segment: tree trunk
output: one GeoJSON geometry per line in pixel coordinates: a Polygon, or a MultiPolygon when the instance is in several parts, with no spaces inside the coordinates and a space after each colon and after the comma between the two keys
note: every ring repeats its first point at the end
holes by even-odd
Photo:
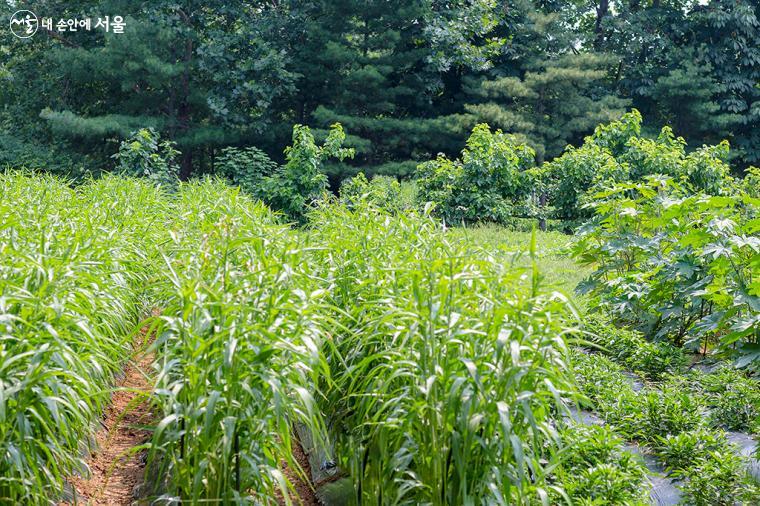
{"type": "MultiPolygon", "coordinates": [[[[546,192],[542,191],[539,196],[539,206],[542,210],[546,207],[547,201],[547,197],[546,192]]],[[[547,222],[545,217],[542,212],[539,221],[539,229],[542,231],[546,231],[547,227],[547,222]]]]}
{"type": "Polygon", "coordinates": [[[183,181],[187,181],[192,174],[193,149],[187,147],[182,153],[179,176],[179,179],[183,181]]]}
{"type": "Polygon", "coordinates": [[[594,47],[598,50],[602,49],[604,38],[604,33],[602,27],[603,19],[608,14],[609,8],[609,0],[600,0],[598,5],[596,8],[596,17],[594,33],[595,33],[595,38],[594,47]]]}
{"type": "MultiPolygon", "coordinates": [[[[546,192],[542,187],[538,194],[538,206],[540,210],[539,225],[539,229],[542,231],[546,231],[547,226],[547,222],[543,211],[547,205],[548,197],[546,192]]],[[[544,163],[544,152],[538,152],[536,156],[536,166],[541,167],[544,163]]]]}

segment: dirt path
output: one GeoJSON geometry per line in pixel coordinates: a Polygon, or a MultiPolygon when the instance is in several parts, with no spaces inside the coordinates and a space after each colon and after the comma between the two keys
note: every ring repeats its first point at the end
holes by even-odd
{"type": "MultiPolygon", "coordinates": [[[[96,435],[96,448],[86,461],[90,471],[90,477],[86,479],[76,476],[68,479],[76,492],[75,503],[62,502],[58,506],[72,506],[77,503],[92,506],[125,506],[135,504],[140,495],[134,492],[143,482],[145,466],[145,453],[130,450],[146,442],[151,434],[146,428],[157,422],[146,399],[153,386],[144,375],[149,370],[154,358],[152,354],[143,353],[150,339],[145,326],[134,343],[134,353],[124,370],[124,377],[116,385],[119,389],[114,392],[111,403],[106,410],[102,421],[103,427],[96,435]]],[[[297,473],[285,464],[284,473],[294,486],[295,492],[291,494],[291,500],[295,505],[310,506],[320,506],[319,502],[309,483],[301,479],[297,473]]],[[[307,476],[311,476],[310,464],[307,456],[294,434],[292,451],[296,460],[307,476]]],[[[156,316],[160,313],[155,309],[152,314],[156,316]]]]}
{"type": "Polygon", "coordinates": [[[117,386],[124,389],[114,392],[111,405],[106,409],[103,420],[103,428],[99,430],[96,436],[97,447],[86,461],[91,473],[89,478],[73,477],[69,480],[76,491],[76,500],[78,504],[119,506],[132,504],[135,500],[135,490],[143,481],[145,458],[144,452],[132,452],[131,449],[146,442],[150,436],[150,431],[143,428],[155,422],[154,417],[145,398],[153,386],[143,374],[148,371],[153,360],[153,355],[144,353],[149,337],[144,327],[134,345],[134,354],[124,369],[124,376],[117,386]]]}
{"type": "MultiPolygon", "coordinates": [[[[295,494],[291,494],[291,499],[294,504],[304,506],[319,506],[320,504],[310,484],[305,481],[292,469],[286,466],[284,472],[287,478],[294,484],[295,490],[295,494]]],[[[300,443],[294,435],[292,442],[292,451],[296,460],[307,476],[311,477],[311,470],[309,460],[300,443]]]]}

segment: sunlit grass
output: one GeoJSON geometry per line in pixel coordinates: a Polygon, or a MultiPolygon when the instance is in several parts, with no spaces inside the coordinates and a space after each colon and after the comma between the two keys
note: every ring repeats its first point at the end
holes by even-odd
{"type": "MultiPolygon", "coordinates": [[[[571,296],[578,302],[582,302],[580,298],[574,294],[574,289],[592,270],[587,267],[582,267],[569,257],[566,251],[572,240],[573,236],[554,231],[536,231],[537,249],[536,253],[538,265],[544,281],[544,287],[556,289],[571,296]]],[[[519,261],[520,265],[530,265],[530,260],[526,254],[530,246],[531,232],[515,231],[493,224],[482,224],[469,227],[454,227],[448,230],[448,234],[455,239],[463,241],[473,247],[480,248],[493,254],[500,254],[506,258],[522,253],[519,261]]]]}

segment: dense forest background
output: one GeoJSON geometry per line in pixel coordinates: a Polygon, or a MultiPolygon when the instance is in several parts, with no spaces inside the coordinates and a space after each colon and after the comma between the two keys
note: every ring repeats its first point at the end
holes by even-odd
{"type": "Polygon", "coordinates": [[[178,0],[132,1],[128,0],[5,2],[5,23],[17,8],[32,9],[38,17],[69,18],[124,16],[127,25],[123,35],[94,29],[62,32],[41,28],[34,37],[22,40],[3,29],[0,52],[0,165],[40,167],[74,176],[112,168],[119,143],[139,128],[152,127],[177,145],[181,178],[215,172],[221,148],[256,146],[280,162],[295,123],[311,126],[318,139],[326,137],[330,124],[341,122],[356,156],[326,165],[332,184],[361,170],[367,174],[410,175],[419,162],[459,152],[473,127],[480,121],[518,136],[536,150],[538,164],[560,154],[568,143],[578,144],[597,124],[610,121],[634,106],[643,114],[645,132],[655,133],[668,124],[693,147],[730,140],[732,168],[739,172],[760,160],[760,3],[753,0],[450,0],[276,0],[247,2],[178,0]]]}

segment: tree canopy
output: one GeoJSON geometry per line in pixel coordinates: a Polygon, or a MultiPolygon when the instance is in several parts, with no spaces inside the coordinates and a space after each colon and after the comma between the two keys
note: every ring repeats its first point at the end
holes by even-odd
{"type": "MultiPolygon", "coordinates": [[[[323,164],[335,189],[341,179],[359,172],[406,177],[421,162],[442,154],[455,158],[475,124],[486,123],[527,142],[536,151],[538,164],[560,155],[568,144],[579,144],[598,124],[612,120],[633,106],[642,112],[644,133],[655,136],[663,126],[670,126],[694,148],[728,139],[736,171],[760,162],[760,4],[738,0],[455,0],[294,0],[237,2],[156,0],[152,2],[32,0],[23,7],[54,20],[122,16],[126,24],[123,34],[96,29],[72,31],[43,28],[29,39],[18,39],[5,29],[0,44],[0,163],[43,167],[77,176],[86,171],[114,170],[119,144],[139,129],[152,128],[181,152],[178,162],[180,177],[220,171],[217,161],[225,148],[258,148],[280,163],[294,124],[310,126],[319,143],[327,137],[330,125],[340,122],[346,133],[346,146],[354,148],[357,156],[323,164]]],[[[10,1],[3,6],[8,19],[17,8],[10,1]]]]}

